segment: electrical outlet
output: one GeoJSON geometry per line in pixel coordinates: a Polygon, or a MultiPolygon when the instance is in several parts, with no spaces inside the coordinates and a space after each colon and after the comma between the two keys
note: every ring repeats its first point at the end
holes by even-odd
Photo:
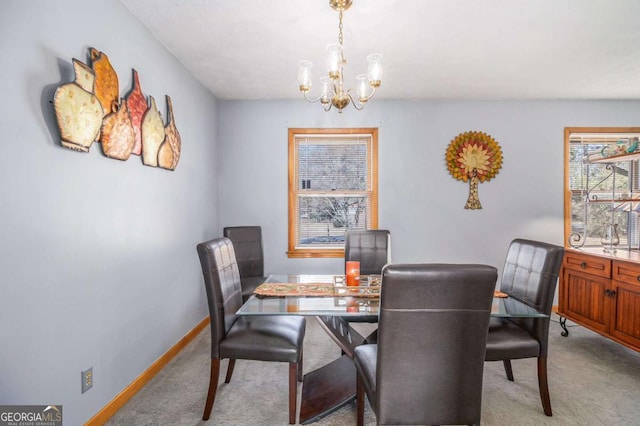
{"type": "Polygon", "coordinates": [[[81,393],[85,393],[87,391],[92,388],[93,384],[94,377],[93,376],[93,367],[90,367],[90,368],[86,370],[81,372],[81,377],[82,381],[81,386],[81,393]]]}

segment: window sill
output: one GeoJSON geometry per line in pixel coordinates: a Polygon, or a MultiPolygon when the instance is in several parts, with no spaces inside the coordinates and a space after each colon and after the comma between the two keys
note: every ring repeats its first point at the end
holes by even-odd
{"type": "Polygon", "coordinates": [[[344,258],[344,249],[297,249],[299,250],[288,251],[287,254],[288,258],[344,258]]]}

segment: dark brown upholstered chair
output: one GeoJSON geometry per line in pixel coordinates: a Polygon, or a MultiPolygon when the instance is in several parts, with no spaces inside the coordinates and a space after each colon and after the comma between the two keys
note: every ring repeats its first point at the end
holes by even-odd
{"type": "MultiPolygon", "coordinates": [[[[559,272],[564,252],[563,247],[535,241],[520,239],[516,239],[511,242],[508,250],[501,281],[500,290],[508,294],[509,299],[516,299],[550,316],[559,272]]],[[[548,333],[549,333],[550,317],[544,318],[492,318],[490,322],[486,352],[486,361],[503,361],[508,380],[514,381],[510,359],[537,358],[538,381],[540,395],[544,411],[547,416],[552,416],[547,376],[548,333]]]]}
{"type": "Polygon", "coordinates": [[[196,245],[201,264],[208,302],[211,322],[211,362],[210,383],[203,416],[203,420],[208,420],[214,403],[219,379],[220,359],[229,358],[225,382],[229,384],[236,359],[285,362],[289,363],[289,423],[294,424],[296,420],[297,380],[302,382],[302,366],[303,344],[306,322],[302,316],[238,316],[234,314],[242,306],[240,279],[232,242],[227,238],[219,238],[196,245]]]}
{"type": "MultiPolygon", "coordinates": [[[[381,274],[382,268],[389,262],[390,238],[390,231],[377,229],[375,230],[348,230],[345,234],[345,274],[346,272],[346,261],[360,261],[360,275],[381,274]]],[[[350,317],[343,317],[349,322],[364,322],[375,323],[378,319],[377,315],[371,315],[373,316],[356,318],[350,317]]],[[[367,337],[367,342],[372,343],[377,339],[375,330],[371,335],[367,337]]]]}
{"type": "Polygon", "coordinates": [[[485,346],[494,290],[497,278],[497,268],[485,265],[428,264],[421,265],[397,264],[387,266],[383,272],[378,333],[378,343],[358,346],[355,350],[355,363],[357,370],[357,423],[362,426],[364,419],[364,396],[365,392],[380,425],[480,424],[481,403],[485,346]]]}
{"type": "Polygon", "coordinates": [[[264,276],[264,262],[263,253],[262,234],[260,226],[234,226],[223,228],[223,236],[229,238],[233,243],[241,279],[242,293],[243,301],[246,301],[251,295],[257,286],[263,283],[268,278],[264,276]]]}
{"type": "Polygon", "coordinates": [[[382,269],[389,261],[389,250],[390,232],[387,230],[381,230],[350,230],[345,233],[345,268],[346,266],[346,261],[360,261],[360,272],[362,275],[381,274],[382,269]]]}

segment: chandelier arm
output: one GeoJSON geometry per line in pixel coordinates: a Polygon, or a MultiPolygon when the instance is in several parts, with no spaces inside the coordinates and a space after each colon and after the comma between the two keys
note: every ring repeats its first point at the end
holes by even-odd
{"type": "MultiPolygon", "coordinates": [[[[303,92],[304,99],[311,103],[314,103],[319,101],[323,98],[322,94],[317,97],[316,99],[310,98],[308,97],[307,92],[303,92]]],[[[327,104],[323,103],[323,108],[327,113],[331,108],[333,103],[329,102],[327,104]]]]}
{"type": "Polygon", "coordinates": [[[307,101],[312,103],[320,101],[323,97],[323,95],[321,94],[315,99],[308,97],[307,91],[303,92],[302,92],[304,97],[307,101]]]}
{"type": "Polygon", "coordinates": [[[373,90],[370,95],[366,97],[366,99],[367,101],[374,97],[374,96],[376,93],[376,87],[372,86],[371,86],[373,90]]]}
{"type": "MultiPolygon", "coordinates": [[[[360,97],[356,96],[357,100],[358,98],[358,103],[362,104],[363,105],[369,100],[374,97],[374,96],[376,92],[376,88],[372,87],[373,90],[370,95],[369,95],[364,98],[364,102],[360,102],[360,97]]],[[[347,94],[353,102],[353,94],[357,95],[357,94],[354,89],[348,89],[347,94]]]]}
{"type": "Polygon", "coordinates": [[[350,92],[352,92],[352,90],[350,88],[346,93],[351,102],[351,103],[355,109],[359,111],[362,110],[365,104],[363,103],[357,102],[355,101],[350,92]],[[358,104],[362,105],[359,108],[358,104]]]}

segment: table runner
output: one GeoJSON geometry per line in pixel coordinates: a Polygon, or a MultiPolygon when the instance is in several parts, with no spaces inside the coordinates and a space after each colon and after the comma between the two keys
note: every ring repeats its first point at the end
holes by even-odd
{"type": "MultiPolygon", "coordinates": [[[[337,286],[327,283],[263,283],[256,288],[253,293],[260,297],[270,296],[273,297],[299,296],[320,297],[331,297],[340,296],[361,297],[376,298],[380,296],[381,286],[337,286]]],[[[494,297],[502,298],[509,297],[506,293],[495,290],[494,297]]]]}
{"type": "Polygon", "coordinates": [[[258,296],[274,296],[278,297],[291,296],[328,297],[343,296],[377,298],[380,294],[380,286],[337,286],[327,283],[263,283],[254,290],[254,294],[258,296]]]}

